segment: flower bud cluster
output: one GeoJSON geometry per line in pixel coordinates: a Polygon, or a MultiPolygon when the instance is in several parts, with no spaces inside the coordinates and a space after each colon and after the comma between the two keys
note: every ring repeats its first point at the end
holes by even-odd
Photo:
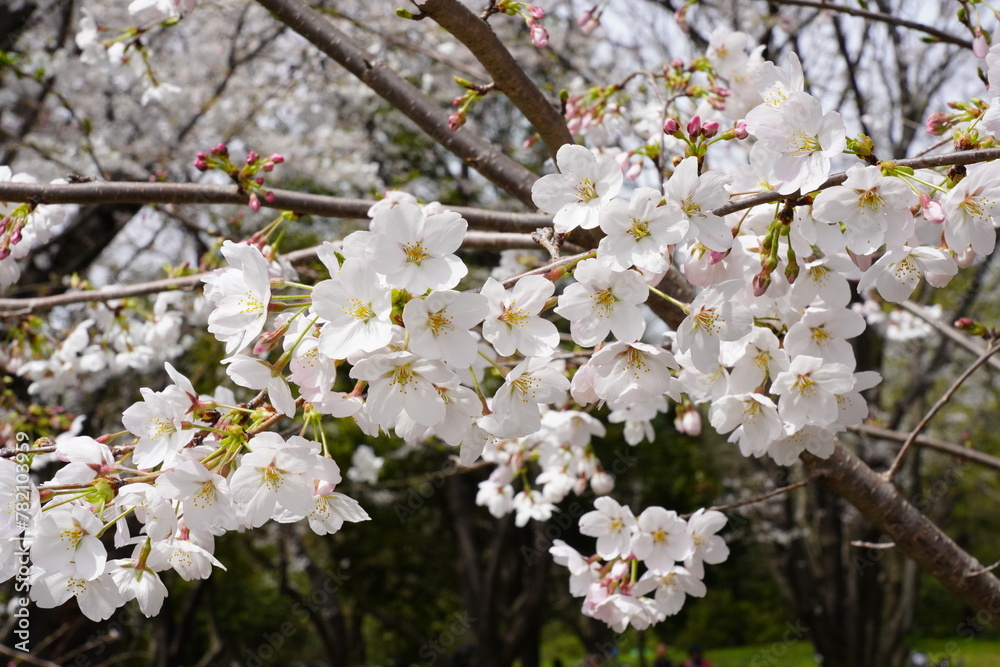
{"type": "Polygon", "coordinates": [[[268,202],[274,201],[274,197],[271,191],[264,189],[265,178],[259,174],[261,172],[270,173],[276,165],[284,162],[284,157],[276,153],[265,158],[252,151],[248,152],[243,165],[238,168],[231,159],[227,147],[221,143],[207,152],[198,152],[192,166],[203,172],[215,169],[225,172],[240,188],[249,195],[249,205],[255,212],[261,208],[261,198],[268,202]]]}

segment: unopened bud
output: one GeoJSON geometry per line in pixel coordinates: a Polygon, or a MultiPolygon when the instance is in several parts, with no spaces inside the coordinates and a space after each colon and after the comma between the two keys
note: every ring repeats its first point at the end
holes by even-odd
{"type": "Polygon", "coordinates": [[[676,134],[680,130],[679,124],[677,120],[673,118],[667,118],[663,125],[663,130],[665,134],[672,135],[676,134]]]}
{"type": "Polygon", "coordinates": [[[784,274],[788,283],[793,285],[799,274],[800,269],[796,261],[792,260],[786,266],[784,274]]]}
{"type": "Polygon", "coordinates": [[[982,324],[967,317],[964,317],[957,320],[954,324],[955,327],[966,332],[971,335],[976,336],[985,336],[987,332],[987,328],[982,324]]]}
{"type": "Polygon", "coordinates": [[[549,39],[548,31],[538,23],[532,21],[530,25],[530,35],[532,44],[538,48],[543,48],[547,46],[549,39]]]}
{"type": "Polygon", "coordinates": [[[614,477],[610,474],[604,471],[600,471],[591,477],[590,485],[595,494],[600,495],[605,495],[609,493],[614,489],[615,481],[614,477]]]}
{"type": "Polygon", "coordinates": [[[251,164],[255,162],[260,157],[254,151],[250,151],[246,157],[246,164],[251,164]]]}
{"type": "Polygon", "coordinates": [[[531,17],[536,20],[542,20],[545,16],[545,11],[540,7],[533,5],[527,5],[527,9],[531,17]]]}
{"type": "Polygon", "coordinates": [[[259,211],[261,207],[260,202],[256,194],[251,194],[249,200],[249,204],[250,208],[254,211],[259,211]]]}
{"type": "Polygon", "coordinates": [[[762,271],[755,276],[753,280],[753,292],[756,297],[760,297],[765,294],[771,283],[771,278],[769,273],[762,271]]]}
{"type": "Polygon", "coordinates": [[[289,328],[290,320],[274,330],[261,335],[254,347],[253,352],[256,355],[268,352],[275,348],[287,332],[289,328]]]}
{"type": "Polygon", "coordinates": [[[714,136],[718,133],[720,124],[716,121],[707,121],[702,125],[701,132],[702,135],[707,138],[710,138],[714,136]]]}
{"type": "Polygon", "coordinates": [[[448,126],[450,131],[454,132],[460,127],[465,124],[466,118],[464,114],[457,112],[452,114],[448,118],[448,126]]]}
{"type": "Polygon", "coordinates": [[[735,125],[734,130],[736,138],[741,140],[746,139],[749,135],[747,124],[745,120],[738,120],[735,125]]]}
{"type": "Polygon", "coordinates": [[[935,224],[940,224],[944,222],[946,217],[941,203],[931,199],[929,195],[925,194],[921,194],[919,199],[920,201],[921,213],[924,219],[935,224]]]}
{"type": "Polygon", "coordinates": [[[689,136],[693,138],[697,137],[700,133],[702,127],[701,120],[699,115],[694,115],[691,119],[688,124],[686,129],[689,136]]]}
{"type": "Polygon", "coordinates": [[[193,166],[200,171],[204,172],[208,170],[208,166],[207,162],[203,159],[198,158],[193,162],[193,166]]]}
{"type": "Polygon", "coordinates": [[[928,133],[937,136],[942,135],[951,125],[952,115],[939,112],[934,112],[929,115],[925,122],[925,128],[928,133]]]}

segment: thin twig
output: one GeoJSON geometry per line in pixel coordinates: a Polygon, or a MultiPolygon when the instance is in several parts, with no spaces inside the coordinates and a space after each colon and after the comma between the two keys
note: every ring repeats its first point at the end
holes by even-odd
{"type": "MultiPolygon", "coordinates": [[[[729,504],[709,507],[706,511],[723,511],[738,508],[747,505],[758,503],[773,497],[807,485],[813,482],[817,477],[817,475],[811,475],[803,480],[748,499],[729,504]]],[[[682,519],[687,519],[694,515],[692,513],[682,515],[682,519]]]]}
{"type": "Polygon", "coordinates": [[[1000,346],[992,341],[985,351],[961,375],[920,421],[907,438],[892,465],[883,475],[884,479],[890,482],[898,470],[906,453],[926,425],[944,405],[948,403],[957,390],[973,372],[985,363],[995,353],[1000,350],[1000,346]]]}
{"type": "Polygon", "coordinates": [[[966,573],[965,577],[975,577],[992,571],[1000,567],[1000,560],[991,565],[983,568],[966,573]]]}
{"type": "Polygon", "coordinates": [[[849,543],[852,546],[871,549],[886,549],[895,548],[895,542],[879,543],[868,542],[859,540],[853,540],[849,543]]]}
{"type": "MultiPolygon", "coordinates": [[[[995,469],[1000,470],[1000,458],[995,457],[977,450],[926,436],[921,435],[915,440],[915,444],[958,457],[995,469]]],[[[909,434],[869,424],[860,424],[862,425],[849,426],[848,430],[879,439],[896,441],[902,443],[907,440],[909,434]]]]}
{"type": "Polygon", "coordinates": [[[772,0],[773,4],[804,7],[825,10],[830,10],[854,16],[914,30],[930,35],[940,42],[952,44],[968,49],[972,49],[972,43],[942,30],[913,21],[903,19],[890,15],[822,1],[806,0],[772,0]]]}
{"type": "MultiPolygon", "coordinates": [[[[911,301],[903,301],[899,306],[925,322],[953,342],[975,355],[980,355],[984,352],[984,348],[975,342],[973,338],[960,332],[948,324],[943,322],[927,313],[924,307],[911,301]]],[[[990,357],[988,364],[995,370],[1000,371],[1000,359],[990,357]]]]}

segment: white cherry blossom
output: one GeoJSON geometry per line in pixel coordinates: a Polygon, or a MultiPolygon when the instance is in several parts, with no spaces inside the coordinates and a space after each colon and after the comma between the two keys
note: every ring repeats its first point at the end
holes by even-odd
{"type": "Polygon", "coordinates": [[[590,229],[598,226],[601,211],[619,191],[623,182],[623,174],[617,163],[610,158],[598,159],[590,150],[580,145],[564,144],[557,152],[556,163],[560,173],[545,175],[532,185],[532,199],[541,210],[555,215],[554,222],[555,230],[560,233],[566,233],[578,227],[590,229]]]}

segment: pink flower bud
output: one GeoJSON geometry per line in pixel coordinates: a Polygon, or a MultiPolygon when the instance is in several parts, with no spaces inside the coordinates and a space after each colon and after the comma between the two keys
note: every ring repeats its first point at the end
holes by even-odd
{"type": "Polygon", "coordinates": [[[935,224],[940,224],[944,222],[946,217],[942,206],[940,202],[931,199],[929,195],[925,194],[920,194],[920,200],[921,214],[925,220],[935,224]]]}
{"type": "Polygon", "coordinates": [[[448,118],[448,122],[449,130],[453,132],[457,130],[460,127],[465,124],[466,120],[465,115],[457,112],[452,114],[448,118]]]}
{"type": "Polygon", "coordinates": [[[281,154],[273,153],[267,160],[275,164],[280,164],[284,162],[285,158],[281,154]]]}
{"type": "Polygon", "coordinates": [[[694,115],[691,119],[688,124],[686,129],[689,136],[693,138],[697,137],[700,133],[702,125],[701,120],[699,115],[694,115]]]}
{"type": "Polygon", "coordinates": [[[10,254],[10,249],[6,245],[0,248],[0,261],[6,259],[10,254]]]}
{"type": "Polygon", "coordinates": [[[200,160],[205,160],[207,159],[207,155],[203,152],[200,152],[196,153],[196,158],[200,160]]]}
{"type": "Polygon", "coordinates": [[[246,164],[251,164],[255,162],[260,157],[254,151],[250,151],[246,157],[246,164]]]}
{"type": "Polygon", "coordinates": [[[702,125],[701,132],[704,137],[709,138],[713,137],[718,133],[719,127],[719,123],[716,121],[707,121],[702,125]]]}
{"type": "Polygon", "coordinates": [[[266,191],[264,196],[265,200],[269,203],[273,203],[275,198],[274,193],[270,191],[266,191]]]}
{"type": "Polygon", "coordinates": [[[942,135],[950,127],[952,118],[950,114],[935,112],[929,115],[925,122],[925,126],[927,133],[938,136],[942,135]]]}
{"type": "Polygon", "coordinates": [[[541,7],[533,5],[527,5],[527,9],[531,17],[536,20],[542,20],[545,16],[545,11],[541,7]]]}
{"type": "Polygon", "coordinates": [[[672,135],[676,134],[680,130],[679,124],[677,120],[673,118],[667,118],[663,125],[663,130],[665,134],[672,135]]]}
{"type": "Polygon", "coordinates": [[[250,208],[254,211],[259,211],[261,207],[260,202],[256,194],[251,194],[249,200],[249,204],[250,208]]]}
{"type": "Polygon", "coordinates": [[[228,156],[228,149],[226,145],[222,143],[220,143],[211,151],[213,154],[224,157],[228,156]]]}
{"type": "Polygon", "coordinates": [[[674,425],[678,432],[694,437],[700,435],[702,425],[699,411],[690,408],[679,410],[675,416],[674,425]]]}
{"type": "Polygon", "coordinates": [[[548,32],[544,27],[537,23],[532,21],[530,24],[531,43],[538,48],[543,48],[547,46],[549,38],[548,32]]]}
{"type": "Polygon", "coordinates": [[[972,44],[973,53],[976,58],[983,59],[986,57],[989,52],[989,45],[982,31],[981,27],[977,26],[975,30],[975,35],[972,44]]]}
{"type": "Polygon", "coordinates": [[[265,179],[262,177],[258,177],[253,180],[259,185],[263,185],[265,179]]]}
{"type": "Polygon", "coordinates": [[[601,12],[595,6],[581,13],[577,20],[577,24],[583,33],[589,35],[600,25],[601,12]]]}
{"type": "Polygon", "coordinates": [[[193,162],[193,166],[200,171],[204,172],[208,170],[208,166],[207,162],[203,159],[198,158],[193,162]]]}
{"type": "Polygon", "coordinates": [[[261,165],[261,169],[266,172],[270,172],[272,171],[274,167],[274,163],[269,161],[266,161],[261,165]]]}
{"type": "Polygon", "coordinates": [[[643,167],[643,163],[641,159],[634,163],[626,170],[625,175],[626,180],[635,180],[641,174],[643,167]]]}
{"type": "Polygon", "coordinates": [[[735,137],[740,140],[745,139],[749,136],[747,125],[745,120],[738,120],[735,125],[734,129],[735,137]]]}
{"type": "Polygon", "coordinates": [[[11,246],[15,245],[21,242],[22,238],[23,238],[22,233],[23,226],[18,226],[20,227],[16,227],[10,237],[10,241],[9,242],[11,246]]]}
{"type": "Polygon", "coordinates": [[[760,271],[754,278],[752,283],[753,287],[753,292],[756,297],[763,296],[771,284],[771,279],[770,274],[764,271],[760,271]]]}
{"type": "Polygon", "coordinates": [[[725,259],[730,253],[729,249],[725,251],[711,251],[710,255],[709,264],[713,265],[725,259]]]}

